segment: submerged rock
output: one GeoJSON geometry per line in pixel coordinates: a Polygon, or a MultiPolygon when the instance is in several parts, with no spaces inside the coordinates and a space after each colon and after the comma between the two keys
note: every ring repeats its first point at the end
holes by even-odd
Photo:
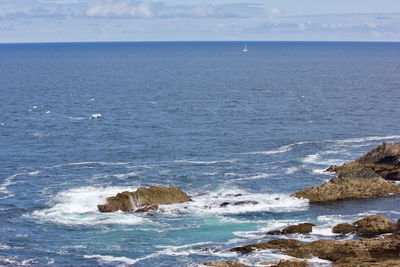
{"type": "Polygon", "coordinates": [[[293,194],[291,195],[300,198],[305,198],[310,200],[310,202],[318,202],[367,197],[375,196],[379,196],[391,194],[400,194],[400,185],[396,185],[392,182],[388,181],[384,179],[368,168],[361,168],[359,169],[352,169],[340,175],[321,185],[311,187],[293,194]]]}
{"type": "Polygon", "coordinates": [[[99,212],[114,212],[120,210],[125,212],[136,211],[140,212],[157,209],[159,205],[171,204],[180,203],[191,201],[190,197],[180,189],[173,187],[152,186],[148,188],[141,188],[133,192],[126,191],[121,193],[119,193],[115,196],[107,198],[107,203],[103,205],[98,205],[99,212]]]}
{"type": "Polygon", "coordinates": [[[374,172],[384,178],[389,179],[393,179],[400,180],[400,143],[384,143],[376,147],[361,157],[349,163],[343,165],[339,167],[337,167],[336,172],[339,174],[343,174],[355,169],[364,168],[370,168],[374,172]]]}

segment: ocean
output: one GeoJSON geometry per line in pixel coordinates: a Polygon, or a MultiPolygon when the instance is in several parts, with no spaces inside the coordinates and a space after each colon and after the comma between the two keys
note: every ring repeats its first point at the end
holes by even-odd
{"type": "MultiPolygon", "coordinates": [[[[399,195],[312,205],[305,200],[293,198],[289,195],[310,186],[321,184],[335,176],[323,171],[331,164],[339,165],[357,158],[383,142],[400,142],[400,43],[302,42],[246,42],[248,53],[243,53],[244,42],[129,42],[121,43],[0,44],[0,265],[55,266],[196,266],[204,262],[239,261],[255,266],[262,262],[288,258],[276,251],[265,251],[243,255],[228,251],[232,247],[274,239],[294,237],[306,242],[322,238],[339,239],[330,231],[334,225],[344,222],[350,223],[369,214],[382,214],[395,221],[400,217],[399,195]],[[96,206],[117,193],[151,185],[176,186],[190,194],[192,202],[160,207],[159,211],[144,213],[99,213],[96,206]],[[265,232],[301,222],[310,222],[317,225],[310,235],[268,236],[265,232]],[[220,206],[222,202],[242,201],[243,205],[220,206]]],[[[316,265],[330,265],[314,258],[316,265]]]]}

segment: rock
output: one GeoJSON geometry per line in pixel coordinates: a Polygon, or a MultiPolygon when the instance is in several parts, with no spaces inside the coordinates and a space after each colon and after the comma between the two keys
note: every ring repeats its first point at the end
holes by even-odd
{"type": "Polygon", "coordinates": [[[356,232],[357,228],[356,226],[346,223],[341,223],[343,224],[339,224],[334,227],[333,226],[332,232],[335,233],[346,234],[354,232],[356,232]]]}
{"type": "Polygon", "coordinates": [[[301,223],[303,224],[293,225],[285,228],[281,231],[283,235],[284,234],[290,234],[297,233],[306,234],[312,232],[312,227],[317,225],[310,223],[301,223]]]}
{"type": "Polygon", "coordinates": [[[227,202],[224,202],[220,204],[220,207],[225,207],[229,205],[231,203],[227,202]]]}
{"type": "Polygon", "coordinates": [[[393,179],[400,180],[400,143],[384,143],[376,147],[370,151],[366,154],[352,162],[345,164],[337,168],[336,172],[339,174],[343,174],[349,172],[350,170],[362,168],[370,168],[374,172],[384,178],[389,179],[393,179]]]}
{"type": "Polygon", "coordinates": [[[103,205],[98,205],[99,212],[114,212],[120,210],[126,212],[134,211],[136,209],[142,209],[141,211],[148,209],[154,210],[156,205],[162,205],[180,203],[191,201],[190,197],[185,193],[181,190],[175,187],[170,187],[152,186],[148,188],[141,188],[133,192],[126,191],[118,194],[116,196],[107,198],[107,204],[103,205]]]}
{"type": "Polygon", "coordinates": [[[380,177],[369,168],[362,168],[360,169],[353,169],[341,174],[327,182],[319,186],[314,186],[293,194],[291,195],[300,198],[306,198],[310,200],[310,202],[320,202],[347,199],[386,195],[391,194],[400,194],[400,185],[397,185],[380,177]]]}
{"type": "Polygon", "coordinates": [[[259,203],[260,202],[254,201],[239,201],[231,203],[229,202],[224,202],[219,205],[221,207],[225,207],[229,205],[239,206],[242,205],[249,205],[247,204],[255,205],[259,203]]]}
{"type": "Polygon", "coordinates": [[[267,232],[268,235],[279,235],[283,233],[279,230],[275,230],[267,232]]]}
{"type": "Polygon", "coordinates": [[[236,252],[239,252],[245,254],[249,253],[255,250],[276,249],[286,249],[300,247],[301,244],[300,241],[293,239],[277,239],[279,240],[274,240],[264,243],[260,243],[252,244],[240,247],[236,247],[229,250],[231,251],[236,252]]]}
{"type": "Polygon", "coordinates": [[[147,212],[152,210],[156,210],[158,209],[158,205],[147,205],[149,206],[145,206],[142,208],[136,209],[135,212],[147,212]]]}
{"type": "Polygon", "coordinates": [[[296,259],[287,259],[289,260],[282,259],[284,260],[279,260],[281,261],[277,264],[273,266],[276,267],[305,267],[309,265],[309,263],[305,261],[303,261],[296,259]]]}
{"type": "Polygon", "coordinates": [[[337,168],[337,165],[331,165],[325,170],[323,171],[325,172],[336,172],[337,168]]]}
{"type": "Polygon", "coordinates": [[[293,257],[302,258],[310,258],[313,256],[323,259],[332,261],[335,266],[400,266],[400,239],[392,236],[386,236],[388,237],[377,239],[365,239],[341,241],[331,240],[320,240],[312,242],[308,244],[302,244],[298,247],[284,251],[283,253],[293,257]],[[393,265],[388,265],[389,263],[393,265]]]}
{"type": "Polygon", "coordinates": [[[245,265],[243,263],[239,262],[225,261],[227,262],[222,262],[208,263],[204,263],[202,264],[206,266],[223,267],[244,267],[245,265]]]}
{"type": "Polygon", "coordinates": [[[392,233],[394,232],[396,228],[396,224],[384,216],[380,215],[369,215],[364,218],[353,223],[353,225],[357,227],[357,232],[362,235],[368,235],[370,236],[383,234],[388,233],[392,233]]]}
{"type": "Polygon", "coordinates": [[[250,205],[248,204],[255,205],[259,203],[260,202],[254,201],[237,201],[239,202],[234,202],[233,206],[234,205],[236,206],[243,205],[250,205]]]}

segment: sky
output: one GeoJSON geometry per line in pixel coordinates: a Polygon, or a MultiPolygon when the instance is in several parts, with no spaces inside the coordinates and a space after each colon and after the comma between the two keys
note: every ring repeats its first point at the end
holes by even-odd
{"type": "Polygon", "coordinates": [[[136,0],[0,0],[0,43],[41,42],[85,42],[108,41],[400,41],[400,0],[255,0],[251,1],[235,0],[150,0],[146,1],[136,0]]]}

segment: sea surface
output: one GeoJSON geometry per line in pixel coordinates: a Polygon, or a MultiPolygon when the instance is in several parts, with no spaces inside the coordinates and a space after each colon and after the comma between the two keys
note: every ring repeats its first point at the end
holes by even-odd
{"type": "MultiPolygon", "coordinates": [[[[141,42],[127,43],[0,44],[0,265],[56,266],[195,266],[204,262],[238,260],[251,265],[287,258],[274,250],[243,255],[228,251],[231,247],[280,238],[297,238],[307,243],[322,238],[340,238],[330,232],[333,226],[343,222],[352,222],[369,214],[382,214],[396,221],[400,216],[399,196],[380,197],[323,204],[310,204],[305,200],[293,198],[290,194],[310,186],[321,184],[334,176],[322,171],[332,164],[340,164],[355,159],[383,142],[400,142],[400,43],[264,42],[247,42],[248,53],[242,53],[245,42],[141,42]],[[177,186],[192,196],[193,202],[160,207],[159,211],[144,213],[99,213],[96,206],[117,193],[152,185],[177,186]],[[318,225],[310,235],[266,236],[265,232],[301,222],[311,222],[318,225]],[[248,204],[220,207],[220,203],[243,201],[248,204]]],[[[325,262],[313,259],[318,267],[325,262]]]]}

